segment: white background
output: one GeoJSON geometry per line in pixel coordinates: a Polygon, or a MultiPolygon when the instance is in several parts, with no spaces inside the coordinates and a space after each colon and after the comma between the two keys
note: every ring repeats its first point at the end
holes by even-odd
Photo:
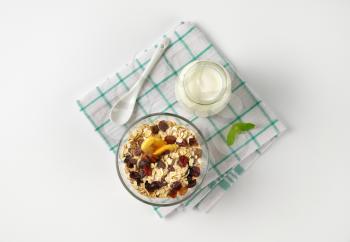
{"type": "Polygon", "coordinates": [[[350,1],[344,1],[208,1],[135,1],[131,0],[117,1],[1,1],[0,6],[0,148],[0,241],[66,241],[199,241],[317,241],[350,242],[350,157],[349,153],[350,25],[350,1]],[[196,21],[234,63],[245,80],[268,102],[289,128],[288,133],[265,155],[253,167],[209,214],[194,212],[185,213],[168,220],[158,219],[149,208],[132,198],[122,187],[116,175],[114,158],[103,142],[93,131],[92,127],[78,110],[74,100],[95,85],[140,50],[152,43],[157,37],[180,20],[196,21]]]}

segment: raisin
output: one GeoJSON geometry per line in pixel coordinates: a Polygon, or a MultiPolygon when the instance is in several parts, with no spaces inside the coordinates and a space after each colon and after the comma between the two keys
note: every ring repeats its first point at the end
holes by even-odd
{"type": "Polygon", "coordinates": [[[165,169],[166,165],[163,161],[159,160],[157,163],[157,167],[163,169],[165,169]]]}
{"type": "Polygon", "coordinates": [[[159,130],[159,127],[156,125],[155,125],[151,126],[152,135],[153,134],[158,134],[159,130]]]}
{"type": "Polygon", "coordinates": [[[189,175],[195,177],[201,176],[200,175],[200,168],[196,166],[192,166],[194,167],[190,167],[189,171],[189,175]]]}
{"type": "Polygon", "coordinates": [[[135,171],[131,171],[129,176],[130,176],[131,179],[137,180],[141,179],[141,177],[139,173],[135,171]]]}
{"type": "Polygon", "coordinates": [[[160,181],[153,181],[151,184],[157,189],[161,188],[163,185],[164,184],[160,181]]]}
{"type": "Polygon", "coordinates": [[[142,184],[143,182],[141,178],[136,180],[138,186],[140,186],[141,182],[142,184]]]}
{"type": "Polygon", "coordinates": [[[190,188],[194,187],[196,184],[196,180],[190,179],[188,179],[188,183],[187,187],[190,188]]]}
{"type": "Polygon", "coordinates": [[[179,157],[178,164],[180,167],[186,167],[187,163],[188,165],[189,159],[189,158],[183,155],[179,157]]]}
{"type": "Polygon", "coordinates": [[[171,198],[175,198],[177,196],[177,192],[182,188],[182,186],[181,182],[177,181],[173,183],[172,183],[170,187],[171,187],[171,189],[169,193],[168,192],[168,196],[173,197],[171,198]]]}
{"type": "Polygon", "coordinates": [[[137,161],[134,159],[129,155],[127,155],[124,160],[124,162],[127,166],[129,168],[133,168],[137,161]]]}
{"type": "Polygon", "coordinates": [[[140,146],[136,147],[133,151],[134,156],[140,156],[142,153],[142,151],[140,147],[138,147],[140,146]]]}
{"type": "Polygon", "coordinates": [[[147,159],[141,159],[138,164],[138,165],[140,168],[149,167],[150,165],[150,161],[147,159]]]}
{"type": "Polygon", "coordinates": [[[128,168],[133,168],[134,166],[135,164],[136,166],[137,160],[132,158],[128,160],[127,164],[128,168]]]}
{"type": "Polygon", "coordinates": [[[198,145],[197,140],[193,137],[188,139],[190,140],[188,142],[190,146],[198,145]]]}
{"type": "Polygon", "coordinates": [[[182,142],[176,142],[176,145],[177,143],[180,147],[184,147],[188,146],[188,144],[186,140],[182,140],[182,142]]]}
{"type": "Polygon", "coordinates": [[[163,120],[159,122],[158,126],[161,131],[165,132],[169,127],[166,121],[163,120]]]}
{"type": "Polygon", "coordinates": [[[180,181],[175,181],[175,182],[171,184],[171,189],[177,191],[181,189],[182,185],[180,181]]]}
{"type": "Polygon", "coordinates": [[[146,159],[142,159],[141,161],[140,159],[138,166],[141,170],[141,174],[142,178],[146,176],[150,176],[152,173],[151,164],[150,166],[150,161],[146,159]]]}
{"type": "Polygon", "coordinates": [[[126,155],[124,159],[124,163],[126,163],[127,165],[128,161],[132,158],[130,155],[126,155]]]}
{"type": "Polygon", "coordinates": [[[148,192],[153,192],[158,189],[162,187],[163,186],[162,182],[158,181],[154,181],[151,183],[150,183],[147,181],[146,180],[145,187],[148,192]]]}
{"type": "Polygon", "coordinates": [[[154,184],[153,186],[152,183],[150,183],[147,181],[146,180],[145,187],[148,192],[154,192],[155,190],[154,184]]]}
{"type": "Polygon", "coordinates": [[[162,155],[166,155],[170,154],[170,151],[169,150],[165,150],[162,154],[162,155]]]}
{"type": "Polygon", "coordinates": [[[169,173],[170,172],[175,171],[175,170],[173,166],[174,165],[169,165],[168,168],[169,173]]]}
{"type": "Polygon", "coordinates": [[[146,175],[143,169],[142,168],[139,172],[140,176],[141,179],[145,177],[146,175]]]}
{"type": "Polygon", "coordinates": [[[169,135],[164,138],[164,139],[167,144],[174,144],[176,141],[176,137],[172,136],[173,135],[169,135]]]}

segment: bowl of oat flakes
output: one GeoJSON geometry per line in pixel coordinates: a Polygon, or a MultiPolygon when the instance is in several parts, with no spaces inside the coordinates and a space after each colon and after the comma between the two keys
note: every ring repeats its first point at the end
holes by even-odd
{"type": "Polygon", "coordinates": [[[150,205],[157,206],[170,206],[183,202],[191,197],[199,187],[207,173],[209,158],[207,145],[203,136],[199,129],[190,121],[176,114],[164,113],[155,113],[146,116],[138,120],[129,126],[127,131],[123,135],[120,141],[117,152],[117,172],[122,183],[129,193],[139,200],[150,205]]]}

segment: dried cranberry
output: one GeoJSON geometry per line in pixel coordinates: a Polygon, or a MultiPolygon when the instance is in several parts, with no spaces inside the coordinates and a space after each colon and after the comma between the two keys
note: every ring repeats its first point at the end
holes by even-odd
{"type": "Polygon", "coordinates": [[[200,174],[200,168],[196,166],[192,166],[194,167],[190,167],[189,171],[189,175],[194,177],[198,177],[200,174]]]}
{"type": "Polygon", "coordinates": [[[170,190],[170,192],[168,194],[169,197],[174,198],[177,196],[177,191],[173,190],[170,190]]]}
{"type": "Polygon", "coordinates": [[[134,156],[140,156],[142,153],[142,151],[140,147],[138,147],[140,146],[136,147],[133,151],[134,156]]]}
{"type": "Polygon", "coordinates": [[[176,145],[177,143],[180,147],[184,147],[188,146],[188,144],[186,140],[182,140],[182,142],[176,142],[176,145]]]}
{"type": "Polygon", "coordinates": [[[141,177],[139,173],[135,171],[131,171],[129,176],[130,176],[131,179],[137,180],[141,179],[141,177]]]}
{"type": "Polygon", "coordinates": [[[164,139],[167,144],[174,144],[176,141],[176,137],[172,136],[173,135],[169,135],[164,138],[164,139]]]}
{"type": "Polygon", "coordinates": [[[145,166],[143,169],[144,175],[147,176],[151,176],[152,174],[152,168],[149,166],[145,166]]]}
{"type": "Polygon", "coordinates": [[[188,139],[190,140],[188,142],[190,146],[198,145],[197,140],[193,137],[188,139]]]}
{"type": "Polygon", "coordinates": [[[182,186],[181,182],[177,181],[175,181],[175,182],[171,184],[171,189],[176,191],[180,190],[182,186]]]}
{"type": "Polygon", "coordinates": [[[188,186],[187,184],[188,188],[191,188],[195,186],[196,184],[196,180],[190,179],[188,179],[188,186]]]}
{"type": "Polygon", "coordinates": [[[159,122],[158,126],[160,130],[164,132],[165,131],[169,128],[169,127],[166,121],[163,120],[159,122]]]}
{"type": "Polygon", "coordinates": [[[186,167],[187,163],[188,165],[189,159],[189,158],[183,155],[179,157],[178,164],[180,167],[186,167]]]}
{"type": "Polygon", "coordinates": [[[166,165],[163,161],[159,160],[157,163],[157,167],[163,169],[167,166],[166,165]]]}
{"type": "Polygon", "coordinates": [[[183,187],[179,190],[179,194],[182,196],[186,194],[188,190],[188,187],[183,187]]]}
{"type": "Polygon", "coordinates": [[[153,134],[158,134],[159,130],[159,127],[156,125],[155,125],[151,126],[152,135],[153,134]]]}
{"type": "Polygon", "coordinates": [[[172,183],[170,187],[171,187],[171,189],[169,193],[168,192],[168,196],[173,197],[171,198],[175,198],[177,196],[177,192],[182,188],[182,186],[181,182],[177,181],[173,183],[172,183]]]}

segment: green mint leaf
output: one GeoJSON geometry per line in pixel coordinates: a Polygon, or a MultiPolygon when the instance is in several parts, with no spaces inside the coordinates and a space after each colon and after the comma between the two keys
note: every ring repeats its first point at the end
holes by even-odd
{"type": "Polygon", "coordinates": [[[239,133],[239,130],[235,128],[232,126],[227,135],[227,139],[226,141],[229,146],[232,145],[233,145],[234,141],[235,141],[236,137],[239,133]]]}
{"type": "Polygon", "coordinates": [[[233,124],[227,135],[227,137],[226,141],[228,145],[233,145],[236,138],[240,133],[248,131],[255,128],[256,127],[255,124],[249,123],[241,123],[243,122],[239,123],[233,124]]]}
{"type": "Polygon", "coordinates": [[[235,128],[242,132],[245,132],[250,130],[256,127],[255,124],[249,123],[237,123],[232,126],[235,126],[235,128]]]}

